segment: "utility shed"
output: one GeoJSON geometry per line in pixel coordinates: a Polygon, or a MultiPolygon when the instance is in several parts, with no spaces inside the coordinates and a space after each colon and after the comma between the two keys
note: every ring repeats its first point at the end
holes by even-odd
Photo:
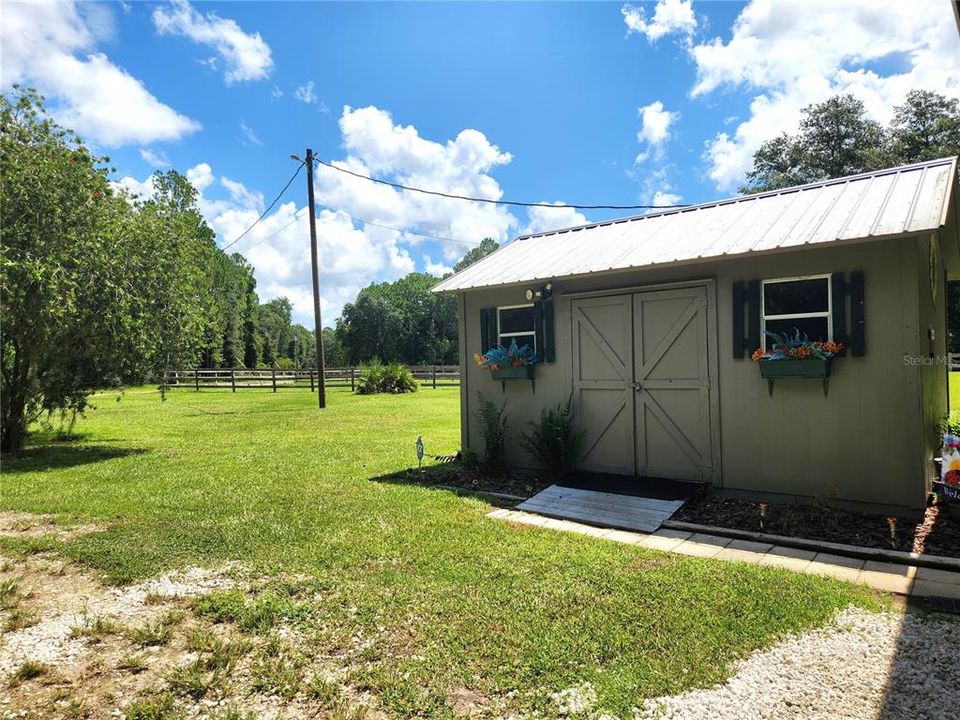
{"type": "Polygon", "coordinates": [[[724,492],[768,497],[793,496],[916,508],[924,503],[939,442],[937,424],[949,410],[945,280],[960,277],[960,245],[956,205],[956,158],[948,158],[770,192],[517,238],[493,254],[439,283],[433,290],[457,294],[460,324],[462,447],[484,449],[474,415],[479,393],[497,401],[509,400],[508,459],[517,468],[534,465],[515,441],[528,422],[572,395],[578,422],[587,433],[583,470],[634,476],[703,481],[724,492]],[[845,343],[847,351],[832,361],[829,384],[809,379],[762,380],[751,354],[766,343],[765,331],[782,332],[796,328],[811,338],[845,343]],[[533,347],[538,359],[530,379],[498,381],[472,357],[511,340],[533,347]]]}

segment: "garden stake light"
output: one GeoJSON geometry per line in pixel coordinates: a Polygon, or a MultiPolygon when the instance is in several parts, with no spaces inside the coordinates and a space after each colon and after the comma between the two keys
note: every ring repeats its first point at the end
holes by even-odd
{"type": "Polygon", "coordinates": [[[890,531],[891,546],[895,549],[897,544],[896,541],[896,528],[897,518],[894,516],[888,516],[887,521],[890,531]]]}
{"type": "Polygon", "coordinates": [[[765,531],[764,528],[764,521],[766,514],[767,506],[767,502],[759,502],[760,527],[761,531],[765,531]]]}

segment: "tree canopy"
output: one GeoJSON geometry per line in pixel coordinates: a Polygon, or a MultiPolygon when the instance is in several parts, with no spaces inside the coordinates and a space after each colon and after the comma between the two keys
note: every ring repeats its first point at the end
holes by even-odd
{"type": "Polygon", "coordinates": [[[784,133],[766,142],[757,150],[742,193],[755,193],[904,164],[960,154],[960,112],[957,101],[927,90],[911,90],[903,103],[895,108],[893,119],[886,128],[868,117],[863,103],[850,94],[836,96],[804,109],[799,132],[793,135],[784,133]]]}

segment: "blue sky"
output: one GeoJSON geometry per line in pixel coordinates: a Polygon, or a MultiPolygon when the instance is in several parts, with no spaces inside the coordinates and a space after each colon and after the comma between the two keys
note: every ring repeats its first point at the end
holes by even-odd
{"type": "MultiPolygon", "coordinates": [[[[257,218],[297,166],[288,157],[310,145],[318,155],[360,172],[444,191],[533,201],[632,204],[693,203],[734,194],[758,144],[781,131],[795,129],[801,108],[837,92],[853,92],[883,122],[908,89],[922,87],[960,97],[960,45],[948,2],[900,3],[693,3],[683,0],[642,3],[193,3],[73,4],[46,5],[5,3],[2,9],[3,85],[20,82],[40,87],[60,120],[77,128],[95,148],[112,156],[118,188],[149,195],[151,172],[171,166],[188,175],[201,192],[201,208],[225,245],[257,218]]],[[[518,234],[608,217],[616,213],[495,208],[398,192],[328,171],[317,179],[325,322],[329,325],[362,286],[414,270],[441,273],[485,234],[504,242],[518,234]]],[[[301,175],[277,210],[234,247],[255,264],[261,297],[289,296],[299,322],[311,323],[304,182],[301,175]]]]}

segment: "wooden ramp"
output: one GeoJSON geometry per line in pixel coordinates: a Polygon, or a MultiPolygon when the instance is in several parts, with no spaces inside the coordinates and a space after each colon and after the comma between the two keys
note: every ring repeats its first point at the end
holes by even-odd
{"type": "Polygon", "coordinates": [[[573,520],[598,526],[644,532],[654,532],[683,504],[684,500],[664,500],[552,485],[518,505],[516,509],[561,519],[573,520]]]}

